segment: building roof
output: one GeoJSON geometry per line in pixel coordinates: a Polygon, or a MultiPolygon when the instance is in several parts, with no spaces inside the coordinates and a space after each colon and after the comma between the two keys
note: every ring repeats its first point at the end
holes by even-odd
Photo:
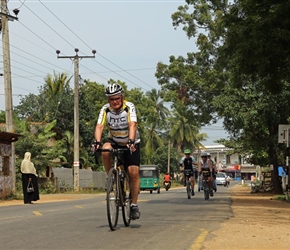
{"type": "MultiPolygon", "coordinates": [[[[200,148],[200,152],[204,151],[204,147],[205,149],[205,151],[208,152],[224,152],[232,150],[232,149],[225,146],[221,144],[217,144],[213,145],[209,145],[205,146],[202,148],[200,148]]],[[[194,153],[198,153],[197,149],[194,153]]]]}
{"type": "Polygon", "coordinates": [[[0,130],[0,143],[9,144],[18,140],[18,137],[23,136],[20,134],[18,134],[10,132],[1,132],[0,130]]]}

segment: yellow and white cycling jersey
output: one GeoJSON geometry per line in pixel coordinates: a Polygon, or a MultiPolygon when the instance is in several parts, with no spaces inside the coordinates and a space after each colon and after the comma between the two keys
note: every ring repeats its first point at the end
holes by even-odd
{"type": "MultiPolygon", "coordinates": [[[[124,99],[123,106],[119,112],[117,113],[111,108],[109,103],[105,104],[102,108],[99,115],[98,119],[97,124],[101,124],[108,127],[109,129],[109,138],[113,140],[117,143],[121,145],[125,145],[128,143],[129,137],[129,122],[137,122],[137,118],[135,106],[134,104],[125,100],[124,99]]],[[[136,140],[135,140],[137,144],[140,141],[139,136],[138,130],[137,129],[136,140]]]]}

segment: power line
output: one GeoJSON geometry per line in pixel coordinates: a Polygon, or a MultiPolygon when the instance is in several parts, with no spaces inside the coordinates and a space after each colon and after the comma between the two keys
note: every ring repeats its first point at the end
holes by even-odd
{"type": "MultiPolygon", "coordinates": [[[[71,29],[56,15],[45,5],[43,3],[41,0],[38,1],[55,17],[58,20],[70,31],[81,41],[89,48],[92,49],[91,46],[90,46],[80,37],[71,29]]],[[[143,83],[152,89],[153,87],[142,80],[138,78],[124,69],[120,67],[120,66],[108,59],[104,56],[97,52],[98,55],[120,69],[124,72],[125,72],[136,79],[143,83]]],[[[129,80],[125,78],[123,78],[137,86],[138,87],[140,87],[141,86],[137,85],[129,80]]],[[[109,69],[109,68],[100,63],[96,61],[97,63],[106,68],[109,69]]],[[[117,74],[118,75],[122,77],[121,75],[117,74]]]]}

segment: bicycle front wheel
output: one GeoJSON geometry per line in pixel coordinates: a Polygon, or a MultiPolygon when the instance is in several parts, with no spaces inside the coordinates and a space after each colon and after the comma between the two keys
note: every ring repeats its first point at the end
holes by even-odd
{"type": "Polygon", "coordinates": [[[124,173],[124,177],[122,183],[123,202],[122,207],[122,213],[124,224],[127,228],[130,224],[131,218],[131,212],[130,208],[132,201],[129,182],[129,177],[127,173],[125,171],[124,173]]]}
{"type": "Polygon", "coordinates": [[[107,183],[107,192],[106,196],[107,210],[107,216],[109,225],[111,230],[114,231],[116,228],[118,221],[119,207],[118,192],[117,175],[117,171],[113,168],[111,168],[108,174],[107,183]]]}

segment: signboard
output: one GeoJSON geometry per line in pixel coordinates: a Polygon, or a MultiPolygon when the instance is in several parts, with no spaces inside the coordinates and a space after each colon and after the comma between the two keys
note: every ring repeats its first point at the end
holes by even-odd
{"type": "Polygon", "coordinates": [[[285,143],[289,142],[290,136],[290,125],[288,124],[279,124],[278,133],[278,143],[285,143]]]}

